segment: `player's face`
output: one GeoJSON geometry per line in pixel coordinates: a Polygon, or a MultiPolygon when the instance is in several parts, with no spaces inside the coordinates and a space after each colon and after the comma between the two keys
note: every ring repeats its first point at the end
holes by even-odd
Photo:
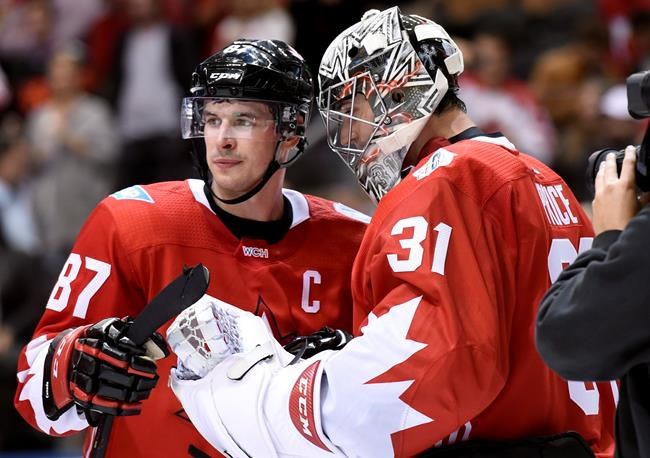
{"type": "Polygon", "coordinates": [[[204,122],[204,138],[206,146],[207,162],[213,177],[212,189],[220,198],[229,199],[237,197],[254,187],[260,180],[274,155],[278,138],[270,107],[262,102],[233,101],[213,102],[206,104],[203,112],[204,122]]]}
{"type": "Polygon", "coordinates": [[[341,118],[338,135],[340,144],[344,146],[351,147],[355,149],[363,149],[367,144],[375,130],[375,126],[372,123],[375,117],[371,106],[363,94],[358,94],[351,98],[345,99],[338,105],[337,110],[342,113],[351,115],[351,117],[346,116],[341,118]]]}

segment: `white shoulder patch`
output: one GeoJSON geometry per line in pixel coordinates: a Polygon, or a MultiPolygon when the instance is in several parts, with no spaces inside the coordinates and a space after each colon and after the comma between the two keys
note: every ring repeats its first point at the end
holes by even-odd
{"type": "Polygon", "coordinates": [[[450,151],[443,148],[440,148],[431,156],[429,160],[419,168],[413,172],[413,175],[418,181],[428,176],[439,167],[444,166],[448,166],[452,162],[456,155],[450,151]]]}
{"type": "Polygon", "coordinates": [[[146,191],[143,187],[139,185],[135,185],[121,190],[110,195],[117,200],[137,200],[146,202],[150,203],[154,203],[154,201],[150,195],[146,191]]]}
{"type": "Polygon", "coordinates": [[[372,218],[365,214],[345,205],[341,203],[336,202],[333,206],[336,211],[341,214],[355,220],[368,224],[372,218]]]}

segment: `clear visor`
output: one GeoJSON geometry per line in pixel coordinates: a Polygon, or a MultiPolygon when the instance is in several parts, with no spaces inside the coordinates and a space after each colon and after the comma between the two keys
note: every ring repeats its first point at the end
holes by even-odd
{"type": "Polygon", "coordinates": [[[187,97],[183,99],[181,110],[181,130],[183,139],[209,137],[217,137],[247,139],[255,138],[259,134],[276,129],[276,122],[274,118],[274,113],[278,112],[273,102],[250,101],[238,99],[203,97],[187,97]]]}
{"type": "Polygon", "coordinates": [[[330,147],[336,151],[349,166],[355,169],[364,156],[369,153],[368,149],[371,143],[378,138],[387,134],[386,130],[383,126],[387,116],[387,111],[381,96],[377,94],[377,89],[369,73],[365,73],[330,87],[320,95],[320,111],[326,126],[328,143],[330,147]]]}

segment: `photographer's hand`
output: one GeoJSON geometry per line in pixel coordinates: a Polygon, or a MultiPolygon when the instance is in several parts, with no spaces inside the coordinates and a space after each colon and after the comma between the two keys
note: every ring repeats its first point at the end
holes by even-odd
{"type": "Polygon", "coordinates": [[[611,152],[601,164],[595,180],[595,197],[593,201],[593,224],[596,235],[608,230],[623,230],[627,224],[636,214],[640,207],[637,197],[635,182],[635,166],[636,154],[634,146],[628,146],[625,150],[625,155],[620,176],[618,176],[615,155],[611,152]]]}

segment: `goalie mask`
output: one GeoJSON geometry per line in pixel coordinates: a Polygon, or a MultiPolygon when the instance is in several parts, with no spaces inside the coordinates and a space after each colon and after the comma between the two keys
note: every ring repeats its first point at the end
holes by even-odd
{"type": "MultiPolygon", "coordinates": [[[[289,166],[303,153],[306,142],[305,137],[313,95],[313,83],[311,74],[304,60],[292,47],[278,40],[251,40],[244,39],[235,41],[197,66],[192,76],[191,96],[183,99],[181,110],[181,132],[184,139],[197,139],[212,135],[220,127],[219,134],[235,138],[254,138],[256,132],[274,128],[278,136],[274,158],[269,164],[264,174],[253,188],[235,199],[226,200],[215,197],[226,204],[241,203],[259,192],[278,169],[289,166]],[[270,116],[256,116],[249,113],[231,113],[227,120],[213,115],[215,106],[235,101],[240,102],[260,102],[269,106],[270,116]],[[297,145],[286,154],[282,154],[281,143],[292,136],[300,137],[297,145]]],[[[206,159],[204,143],[195,141],[193,150],[201,178],[209,184],[211,176],[206,159]]]]}
{"type": "Polygon", "coordinates": [[[463,60],[461,51],[443,28],[434,22],[419,16],[402,14],[397,6],[384,11],[372,10],[365,13],[361,21],[341,33],[331,44],[325,53],[319,69],[320,94],[318,99],[319,109],[326,125],[328,144],[355,173],[363,188],[376,202],[400,181],[404,160],[409,148],[449,90],[457,91],[457,76],[463,71],[463,60]]]}

